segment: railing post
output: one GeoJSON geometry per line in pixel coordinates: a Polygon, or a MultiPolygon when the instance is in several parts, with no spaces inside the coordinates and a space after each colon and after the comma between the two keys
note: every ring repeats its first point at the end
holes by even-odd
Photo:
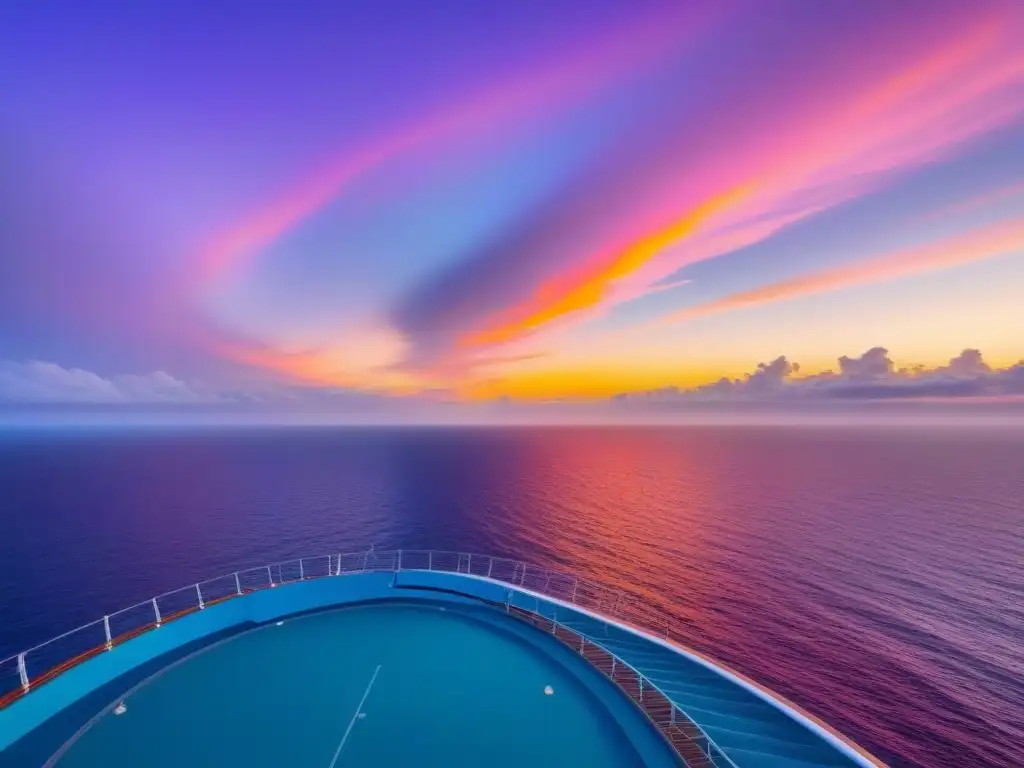
{"type": "Polygon", "coordinates": [[[338,558],[337,573],[336,575],[340,576],[341,574],[341,564],[342,562],[341,557],[342,557],[341,553],[338,553],[338,558]]]}
{"type": "Polygon", "coordinates": [[[522,572],[520,578],[520,586],[524,585],[525,579],[525,577],[527,565],[525,562],[521,564],[523,565],[522,572]]]}
{"type": "Polygon", "coordinates": [[[674,704],[671,706],[670,724],[674,726],[676,719],[676,708],[674,704]]]}
{"type": "Polygon", "coordinates": [[[472,574],[472,553],[467,553],[467,574],[472,574]]]}
{"type": "Polygon", "coordinates": [[[370,553],[368,550],[364,555],[364,560],[363,570],[364,572],[367,568],[368,562],[368,558],[370,553]]]}
{"type": "Polygon", "coordinates": [[[402,568],[402,551],[400,548],[398,551],[397,565],[396,570],[401,572],[402,568]]]}
{"type": "Polygon", "coordinates": [[[111,651],[112,647],[112,639],[109,621],[109,616],[105,615],[103,620],[104,622],[104,627],[106,642],[106,649],[111,651]]]}
{"type": "Polygon", "coordinates": [[[268,565],[267,568],[269,586],[274,588],[275,584],[273,578],[272,571],[270,565],[268,565]]]}
{"type": "Polygon", "coordinates": [[[576,601],[576,595],[579,579],[575,578],[572,591],[571,601],[574,605],[576,601]]]}
{"type": "Polygon", "coordinates": [[[612,659],[612,666],[611,671],[612,677],[614,680],[614,676],[616,668],[616,658],[613,654],[612,659]]]}
{"type": "Polygon", "coordinates": [[[237,572],[235,572],[234,576],[236,584],[236,591],[237,595],[242,595],[242,591],[241,589],[239,576],[237,572]]]}
{"type": "Polygon", "coordinates": [[[156,623],[156,627],[161,627],[162,619],[161,615],[156,598],[155,597],[152,599],[152,603],[154,610],[156,623]]]}
{"type": "Polygon", "coordinates": [[[30,684],[27,672],[25,660],[25,652],[23,652],[18,655],[18,668],[20,680],[23,691],[27,693],[30,688],[30,684]]]}
{"type": "Polygon", "coordinates": [[[200,585],[198,583],[195,585],[196,589],[199,603],[199,609],[204,609],[205,607],[202,594],[200,589],[200,585]]]}
{"type": "Polygon", "coordinates": [[[489,558],[489,564],[487,574],[487,578],[491,578],[493,567],[493,563],[494,559],[492,555],[489,558]]]}
{"type": "Polygon", "coordinates": [[[639,691],[639,700],[642,701],[643,699],[643,682],[644,678],[640,675],[638,675],[639,691]]]}
{"type": "Polygon", "coordinates": [[[433,551],[431,550],[429,551],[428,552],[428,571],[432,571],[432,567],[433,551]]]}
{"type": "Polygon", "coordinates": [[[301,557],[299,561],[300,565],[300,580],[304,580],[305,576],[304,575],[304,563],[302,558],[301,557]]]}
{"type": "Polygon", "coordinates": [[[579,652],[582,656],[584,652],[585,639],[585,636],[581,635],[580,636],[580,645],[579,652]]]}

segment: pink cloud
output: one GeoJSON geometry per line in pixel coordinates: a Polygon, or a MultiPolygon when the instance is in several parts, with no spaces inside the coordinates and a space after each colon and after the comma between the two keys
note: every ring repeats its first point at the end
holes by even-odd
{"type": "Polygon", "coordinates": [[[678,46],[707,20],[704,16],[684,16],[676,10],[622,30],[608,39],[588,42],[585,48],[572,52],[557,62],[545,62],[517,77],[491,85],[486,90],[383,134],[361,147],[347,151],[213,239],[200,253],[192,279],[201,285],[238,266],[293,227],[301,223],[343,193],[348,184],[366,172],[410,152],[484,128],[500,131],[517,117],[536,110],[561,110],[616,80],[622,73],[639,68],[678,46]]]}

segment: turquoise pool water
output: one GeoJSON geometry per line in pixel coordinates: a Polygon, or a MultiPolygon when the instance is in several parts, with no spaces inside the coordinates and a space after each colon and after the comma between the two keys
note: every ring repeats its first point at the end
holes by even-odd
{"type": "MultiPolygon", "coordinates": [[[[295,618],[255,629],[205,650],[161,672],[124,698],[125,712],[105,711],[60,754],[58,766],[323,766],[475,766],[533,768],[540,766],[607,768],[644,765],[628,733],[647,728],[643,720],[595,670],[557,656],[566,649],[545,649],[545,643],[557,644],[493,610],[389,603],[350,608],[295,618]]],[[[665,746],[665,765],[673,762],[665,746]]]]}

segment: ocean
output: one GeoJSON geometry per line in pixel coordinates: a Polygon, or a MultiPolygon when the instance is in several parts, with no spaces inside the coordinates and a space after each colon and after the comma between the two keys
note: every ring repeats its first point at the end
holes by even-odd
{"type": "Polygon", "coordinates": [[[819,716],[894,766],[1022,766],[1024,753],[1024,432],[1009,430],[919,428],[520,428],[313,428],[8,430],[0,433],[0,658],[148,596],[229,571],[295,557],[369,548],[439,549],[502,555],[570,571],[624,590],[653,611],[674,636],[744,672],[819,716]]]}

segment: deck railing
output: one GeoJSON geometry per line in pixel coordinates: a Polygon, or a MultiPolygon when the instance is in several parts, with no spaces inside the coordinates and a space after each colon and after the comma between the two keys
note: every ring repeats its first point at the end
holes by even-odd
{"type": "Polygon", "coordinates": [[[711,766],[734,768],[735,764],[717,746],[703,730],[654,683],[641,672],[593,638],[541,613],[511,605],[511,600],[506,605],[507,610],[544,631],[550,633],[581,656],[614,683],[642,709],[648,718],[662,733],[689,768],[704,768],[711,766]]]}
{"type": "MultiPolygon", "coordinates": [[[[298,581],[372,571],[431,571],[459,573],[491,579],[510,587],[505,609],[548,631],[575,650],[632,698],[675,747],[689,767],[737,768],[699,725],[652,681],[607,648],[597,637],[579,631],[538,610],[527,607],[533,593],[553,598],[667,638],[667,631],[652,632],[648,624],[653,615],[638,608],[623,592],[564,573],[512,559],[477,554],[428,550],[371,550],[363,552],[339,553],[287,561],[230,573],[163,593],[81,626],[0,661],[0,709],[81,662],[111,650],[127,640],[176,619],[234,597],[298,581]]],[[[614,625],[599,619],[605,630],[614,625]]]]}

